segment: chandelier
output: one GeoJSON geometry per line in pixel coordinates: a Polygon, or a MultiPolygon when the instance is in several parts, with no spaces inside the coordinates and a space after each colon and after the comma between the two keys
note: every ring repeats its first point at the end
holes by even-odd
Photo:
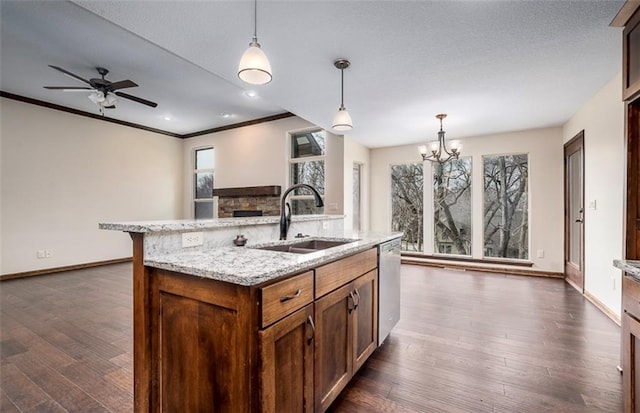
{"type": "Polygon", "coordinates": [[[422,145],[419,147],[419,151],[422,156],[423,161],[429,160],[430,161],[442,164],[452,159],[458,159],[461,148],[458,141],[452,141],[450,150],[447,149],[445,142],[445,132],[442,127],[442,120],[448,115],[444,114],[439,114],[435,117],[440,120],[440,130],[438,133],[438,141],[431,142],[427,148],[427,145],[422,145]],[[428,154],[430,150],[431,154],[428,154]]]}

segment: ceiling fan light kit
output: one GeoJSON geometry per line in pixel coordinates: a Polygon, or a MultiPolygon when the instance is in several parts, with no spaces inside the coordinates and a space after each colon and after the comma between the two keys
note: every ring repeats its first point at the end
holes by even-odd
{"type": "Polygon", "coordinates": [[[104,114],[103,109],[114,109],[119,97],[134,101],[154,108],[157,107],[157,103],[131,95],[121,92],[118,90],[139,86],[131,80],[125,80],[114,82],[110,81],[104,78],[109,72],[107,69],[100,67],[95,68],[101,77],[87,80],[75,74],[57,66],[51,65],[48,66],[72,78],[88,85],[84,87],[50,86],[45,86],[44,89],[55,90],[60,90],[66,92],[90,92],[89,99],[98,106],[100,113],[104,114]]]}
{"type": "Polygon", "coordinates": [[[430,143],[428,145],[421,145],[418,149],[422,157],[423,161],[429,161],[443,164],[452,159],[458,159],[460,154],[461,146],[458,141],[454,141],[450,142],[451,146],[450,150],[447,149],[445,141],[445,131],[443,130],[442,121],[448,116],[445,114],[439,114],[435,117],[440,120],[440,129],[438,133],[438,140],[430,143]],[[428,154],[430,150],[431,154],[429,156],[428,154]]]}
{"type": "Polygon", "coordinates": [[[334,117],[332,124],[332,128],[337,131],[350,131],[353,127],[353,123],[350,115],[344,106],[344,69],[348,68],[350,64],[349,60],[345,59],[339,59],[334,62],[334,66],[341,71],[341,104],[338,111],[334,117]]]}
{"type": "Polygon", "coordinates": [[[238,77],[245,82],[254,85],[261,85],[269,83],[272,79],[271,65],[267,57],[257,40],[257,0],[254,0],[254,32],[252,40],[247,49],[242,56],[238,68],[238,77]]]}

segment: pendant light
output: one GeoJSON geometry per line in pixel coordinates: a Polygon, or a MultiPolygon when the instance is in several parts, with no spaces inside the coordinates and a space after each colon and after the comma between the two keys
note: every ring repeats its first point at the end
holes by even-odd
{"type": "Polygon", "coordinates": [[[340,70],[341,70],[341,103],[340,107],[333,120],[332,128],[337,131],[346,131],[351,130],[353,126],[351,117],[344,106],[344,70],[350,66],[350,62],[346,59],[339,59],[334,62],[334,66],[340,70]]]}
{"type": "Polygon", "coordinates": [[[238,77],[245,82],[254,85],[261,85],[269,83],[272,79],[271,67],[268,59],[257,40],[257,0],[254,0],[254,34],[248,48],[242,56],[238,68],[238,77]]]}

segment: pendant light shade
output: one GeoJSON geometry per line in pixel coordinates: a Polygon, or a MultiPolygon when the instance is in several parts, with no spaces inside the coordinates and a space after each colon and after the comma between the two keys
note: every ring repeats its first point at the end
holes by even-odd
{"type": "Polygon", "coordinates": [[[345,107],[340,107],[333,120],[333,124],[332,129],[339,131],[347,131],[352,129],[352,120],[350,115],[345,107]]]}
{"type": "Polygon", "coordinates": [[[241,58],[238,68],[238,77],[245,82],[254,85],[262,85],[268,83],[272,80],[272,76],[271,67],[268,59],[257,40],[257,0],[254,0],[254,32],[253,37],[248,49],[244,53],[241,58]]]}
{"type": "Polygon", "coordinates": [[[249,84],[260,85],[268,83],[272,80],[271,67],[267,57],[257,41],[252,41],[247,49],[242,56],[238,68],[238,75],[240,79],[249,84]]]}
{"type": "Polygon", "coordinates": [[[350,66],[350,62],[346,59],[339,59],[334,62],[335,67],[341,70],[341,105],[333,119],[332,128],[337,131],[347,131],[352,129],[353,125],[352,120],[350,115],[344,106],[344,70],[350,66]]]}

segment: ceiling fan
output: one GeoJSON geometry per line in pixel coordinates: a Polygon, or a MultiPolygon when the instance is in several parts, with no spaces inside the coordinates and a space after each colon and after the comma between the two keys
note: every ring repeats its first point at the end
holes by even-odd
{"type": "Polygon", "coordinates": [[[129,88],[139,86],[131,80],[125,80],[114,82],[104,79],[109,71],[101,67],[95,68],[102,78],[92,78],[88,80],[57,66],[49,65],[49,67],[59,71],[68,76],[89,85],[84,87],[52,86],[44,86],[45,89],[56,90],[60,90],[68,92],[91,92],[88,98],[95,103],[103,114],[103,109],[115,109],[115,104],[117,101],[117,97],[121,97],[130,100],[155,108],[157,103],[119,91],[121,89],[129,88]]]}

